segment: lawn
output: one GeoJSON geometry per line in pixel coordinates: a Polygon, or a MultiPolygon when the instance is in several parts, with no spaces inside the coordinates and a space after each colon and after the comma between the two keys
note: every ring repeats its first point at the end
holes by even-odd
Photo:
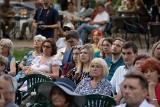
{"type": "Polygon", "coordinates": [[[13,55],[13,57],[14,55],[17,61],[19,60],[22,60],[25,55],[30,51],[34,49],[31,48],[18,48],[14,50],[13,55]]]}

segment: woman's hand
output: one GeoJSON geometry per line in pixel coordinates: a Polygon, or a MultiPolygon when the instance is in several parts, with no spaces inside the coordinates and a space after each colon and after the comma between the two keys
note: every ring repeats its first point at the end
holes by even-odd
{"type": "Polygon", "coordinates": [[[152,90],[150,91],[154,91],[156,87],[157,84],[154,82],[149,82],[149,91],[152,90]]]}
{"type": "Polygon", "coordinates": [[[29,68],[29,66],[23,66],[21,69],[24,71],[28,70],[29,68]]]}
{"type": "Polygon", "coordinates": [[[0,107],[4,107],[5,101],[4,97],[2,92],[0,92],[0,107]]]}

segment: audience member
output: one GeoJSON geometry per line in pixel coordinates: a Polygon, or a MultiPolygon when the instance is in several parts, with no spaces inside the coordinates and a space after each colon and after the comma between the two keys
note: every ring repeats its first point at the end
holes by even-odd
{"type": "Polygon", "coordinates": [[[54,107],[83,107],[85,105],[86,101],[86,97],[78,94],[74,93],[74,91],[76,87],[74,83],[69,79],[65,78],[60,78],[58,79],[54,82],[45,82],[40,85],[38,89],[38,92],[45,96],[50,100],[54,107]]]}
{"type": "Polygon", "coordinates": [[[10,1],[11,0],[3,0],[3,3],[0,7],[0,15],[1,19],[0,20],[1,26],[3,33],[3,37],[6,38],[10,38],[10,36],[9,36],[12,29],[14,28],[15,24],[15,20],[12,18],[11,17],[15,16],[15,13],[13,9],[13,6],[11,6],[10,1]]]}
{"type": "Polygon", "coordinates": [[[34,37],[34,43],[33,41],[34,49],[34,50],[27,53],[22,60],[19,65],[20,70],[21,69],[15,77],[18,82],[19,80],[19,78],[23,78],[25,75],[25,71],[28,70],[28,69],[31,64],[34,58],[35,60],[35,57],[40,56],[42,55],[41,48],[42,43],[46,38],[45,37],[41,35],[38,35],[34,37]]]}
{"type": "Polygon", "coordinates": [[[103,57],[103,59],[108,57],[111,56],[111,48],[113,41],[114,40],[110,37],[108,37],[104,39],[102,43],[103,57]]]}
{"type": "Polygon", "coordinates": [[[133,67],[133,63],[135,59],[135,58],[138,54],[138,48],[135,43],[134,43],[130,41],[129,41],[125,43],[124,44],[122,47],[122,54],[123,60],[125,64],[126,65],[123,65],[117,68],[111,80],[111,83],[116,92],[118,93],[120,90],[121,85],[124,79],[124,75],[129,72],[134,72],[135,70],[134,65],[133,67]]]}
{"type": "Polygon", "coordinates": [[[108,0],[105,5],[105,7],[107,11],[109,14],[110,15],[114,15],[115,13],[115,9],[113,5],[114,0],[108,0]]]}
{"type": "Polygon", "coordinates": [[[82,7],[80,11],[80,16],[82,19],[83,20],[87,19],[85,18],[90,18],[91,14],[92,14],[93,10],[91,7],[90,9],[89,0],[82,0],[82,7]]]}
{"type": "Polygon", "coordinates": [[[98,48],[99,50],[98,51],[94,53],[94,57],[96,58],[97,57],[103,58],[103,48],[102,43],[105,38],[101,38],[98,43],[98,48]]]}
{"type": "Polygon", "coordinates": [[[92,77],[87,77],[83,79],[82,80],[79,84],[75,90],[75,93],[82,94],[80,95],[96,94],[106,95],[111,96],[112,91],[112,87],[109,81],[105,79],[106,75],[108,75],[109,69],[108,71],[108,67],[106,63],[103,59],[99,58],[95,58],[91,61],[90,68],[90,76],[92,77]]]}
{"type": "Polygon", "coordinates": [[[149,98],[148,98],[150,103],[156,106],[157,107],[159,107],[160,105],[160,62],[153,58],[149,58],[145,60],[144,60],[142,64],[142,69],[141,71],[147,79],[149,84],[148,88],[149,92],[149,98]]]}
{"type": "Polygon", "coordinates": [[[138,16],[143,17],[148,17],[149,20],[149,14],[146,7],[145,6],[143,0],[135,0],[136,12],[138,15],[138,16]]]}
{"type": "Polygon", "coordinates": [[[74,2],[70,1],[72,2],[68,2],[67,7],[68,7],[66,11],[64,11],[63,15],[63,19],[64,23],[68,23],[75,20],[79,19],[78,14],[75,10],[75,9],[74,5],[75,7],[74,2]]]}
{"type": "Polygon", "coordinates": [[[94,31],[93,29],[91,33],[92,39],[92,45],[94,49],[94,52],[97,52],[99,50],[98,45],[99,40],[104,37],[104,33],[100,30],[98,29],[94,29],[94,31]]]}
{"type": "Polygon", "coordinates": [[[111,50],[111,54],[113,55],[109,56],[111,57],[105,58],[105,60],[107,63],[109,67],[109,73],[106,78],[106,79],[110,81],[111,80],[113,75],[114,75],[115,72],[118,67],[124,65],[124,63],[121,52],[122,47],[125,41],[124,39],[118,37],[116,38],[115,39],[115,40],[112,45],[111,50]]]}
{"type": "Polygon", "coordinates": [[[80,48],[83,46],[80,45],[76,45],[78,46],[73,46],[72,49],[72,62],[68,62],[64,65],[62,73],[62,76],[65,76],[69,75],[70,70],[71,71],[75,72],[77,71],[75,71],[77,67],[78,65],[78,61],[80,52],[80,48]],[[74,70],[74,71],[73,71],[73,70],[74,70]]]}
{"type": "Polygon", "coordinates": [[[57,49],[56,44],[53,39],[54,38],[49,38],[45,40],[44,40],[41,46],[41,52],[43,53],[42,56],[38,56],[33,60],[31,65],[30,66],[25,72],[26,75],[33,74],[42,74],[48,76],[49,76],[53,79],[57,79],[58,78],[60,74],[59,75],[59,70],[61,65],[61,61],[56,58],[55,56],[57,52],[57,49]]]}
{"type": "Polygon", "coordinates": [[[153,57],[160,61],[160,41],[159,41],[155,43],[152,48],[152,54],[151,52],[152,56],[153,57]]]}
{"type": "Polygon", "coordinates": [[[1,99],[0,105],[1,105],[0,107],[19,107],[18,105],[14,103],[15,101],[15,93],[17,89],[17,84],[16,80],[11,76],[6,74],[4,76],[3,74],[0,78],[0,101],[1,99]]]}
{"type": "Polygon", "coordinates": [[[68,62],[71,62],[72,60],[72,49],[70,49],[74,46],[79,45],[80,38],[78,32],[74,30],[70,30],[72,31],[68,31],[66,34],[65,39],[67,43],[68,47],[68,50],[65,51],[63,56],[62,65],[62,69],[64,65],[65,64],[68,62]]]}
{"type": "Polygon", "coordinates": [[[97,5],[97,9],[98,13],[96,15],[93,19],[93,20],[90,21],[89,24],[85,23],[81,24],[77,29],[78,33],[79,31],[80,37],[81,39],[83,43],[84,43],[87,36],[86,33],[90,33],[92,30],[97,29],[104,31],[105,28],[107,24],[110,20],[108,13],[105,11],[105,8],[103,3],[98,3],[97,5]]]}
{"type": "Polygon", "coordinates": [[[137,72],[129,72],[131,73],[127,73],[124,78],[122,89],[123,99],[125,103],[123,104],[118,105],[120,106],[115,106],[118,107],[155,107],[155,106],[148,103],[146,99],[146,97],[148,93],[148,83],[146,79],[141,73],[137,72]]]}
{"type": "Polygon", "coordinates": [[[7,58],[1,55],[0,56],[0,76],[5,74],[6,72],[6,70],[8,62],[7,58]]]}
{"type": "Polygon", "coordinates": [[[59,29],[60,27],[60,19],[59,14],[57,10],[50,6],[51,2],[50,0],[43,0],[42,4],[43,6],[42,8],[38,8],[36,11],[33,20],[34,18],[33,23],[33,25],[36,29],[36,35],[40,34],[46,37],[47,38],[54,38],[54,29],[59,29]]]}
{"type": "Polygon", "coordinates": [[[12,41],[9,39],[1,39],[0,44],[0,54],[4,56],[8,59],[7,69],[6,69],[8,74],[12,75],[13,76],[17,75],[16,74],[16,60],[14,56],[13,57],[13,53],[14,47],[12,41]]]}
{"type": "Polygon", "coordinates": [[[160,0],[155,0],[155,5],[151,6],[150,12],[151,16],[151,21],[153,22],[157,22],[155,21],[159,22],[160,20],[160,0]]]}
{"type": "Polygon", "coordinates": [[[138,55],[137,55],[135,59],[133,64],[134,64],[135,71],[137,71],[141,72],[141,66],[144,61],[151,56],[144,54],[140,54],[138,55]]]}
{"type": "Polygon", "coordinates": [[[90,66],[89,68],[90,64],[90,63],[94,57],[94,52],[93,48],[91,44],[87,44],[83,45],[80,49],[80,54],[79,56],[77,68],[73,69],[74,70],[71,70],[67,77],[71,79],[76,83],[74,84],[77,84],[84,78],[89,76],[90,66]]]}

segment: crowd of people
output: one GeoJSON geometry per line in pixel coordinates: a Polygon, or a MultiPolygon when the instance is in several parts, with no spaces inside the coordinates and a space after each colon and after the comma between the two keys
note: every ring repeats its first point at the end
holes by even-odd
{"type": "MultiPolygon", "coordinates": [[[[89,7],[89,0],[82,0],[82,8],[80,12],[80,16],[81,20],[89,20],[89,23],[83,23],[77,26],[74,22],[74,20],[78,20],[76,9],[74,8],[75,2],[71,0],[68,4],[67,8],[64,12],[63,21],[61,21],[58,11],[54,9],[51,0],[41,0],[42,5],[36,9],[32,21],[32,27],[36,29],[36,33],[33,39],[33,50],[27,53],[21,61],[19,65],[20,71],[17,71],[16,60],[13,54],[14,49],[14,45],[9,37],[9,31],[3,29],[3,37],[0,41],[0,107],[16,107],[20,106],[16,102],[16,95],[17,87],[21,79],[28,75],[35,74],[40,74],[51,78],[54,81],[44,82],[38,87],[38,91],[50,101],[54,107],[83,107],[86,102],[86,95],[97,94],[113,97],[118,107],[160,107],[160,40],[159,40],[153,44],[151,55],[146,53],[140,54],[137,44],[132,41],[126,40],[120,36],[116,37],[109,36],[104,33],[104,30],[110,21],[110,16],[115,14],[119,10],[125,10],[137,12],[140,17],[145,16],[151,16],[149,20],[152,21],[157,21],[157,17],[160,17],[160,0],[155,0],[155,5],[151,6],[150,12],[146,7],[142,0],[121,0],[120,4],[118,5],[119,0],[115,3],[111,0],[106,1],[102,0],[97,1],[95,10],[89,7]],[[57,32],[64,36],[58,39],[55,39],[57,32]],[[87,36],[91,36],[91,42],[86,43],[87,36]],[[157,14],[155,11],[155,6],[158,7],[157,14]]],[[[2,6],[2,7],[6,5],[10,7],[8,4],[10,0],[6,0],[2,6]]],[[[26,35],[24,31],[22,35],[26,35]]],[[[2,27],[4,24],[2,20],[2,27]]],[[[0,16],[2,11],[0,10],[0,16]]],[[[23,40],[23,37],[19,38],[23,40]]],[[[4,15],[1,20],[5,17],[4,15]]]]}

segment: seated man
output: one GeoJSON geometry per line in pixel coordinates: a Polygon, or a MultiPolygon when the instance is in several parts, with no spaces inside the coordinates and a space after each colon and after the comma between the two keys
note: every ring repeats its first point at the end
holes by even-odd
{"type": "Polygon", "coordinates": [[[0,97],[1,95],[0,100],[0,107],[20,107],[14,103],[15,101],[15,93],[17,89],[17,84],[16,80],[11,76],[6,74],[0,77],[0,84],[1,82],[0,87],[0,97]]]}
{"type": "Polygon", "coordinates": [[[104,4],[102,3],[98,3],[97,6],[97,12],[98,12],[94,18],[92,18],[94,19],[90,21],[89,24],[84,23],[80,26],[77,28],[77,30],[80,34],[80,38],[84,44],[86,37],[86,33],[90,33],[91,31],[95,29],[99,29],[103,31],[104,31],[105,28],[107,23],[110,21],[109,15],[108,14],[105,10],[104,4]]]}
{"type": "Polygon", "coordinates": [[[14,13],[13,8],[10,4],[10,0],[3,0],[4,3],[0,6],[0,15],[1,19],[0,20],[1,24],[1,28],[3,32],[3,36],[6,38],[10,38],[9,35],[12,29],[14,28],[15,24],[15,20],[12,18],[10,17],[15,15],[15,11],[14,13]]]}

